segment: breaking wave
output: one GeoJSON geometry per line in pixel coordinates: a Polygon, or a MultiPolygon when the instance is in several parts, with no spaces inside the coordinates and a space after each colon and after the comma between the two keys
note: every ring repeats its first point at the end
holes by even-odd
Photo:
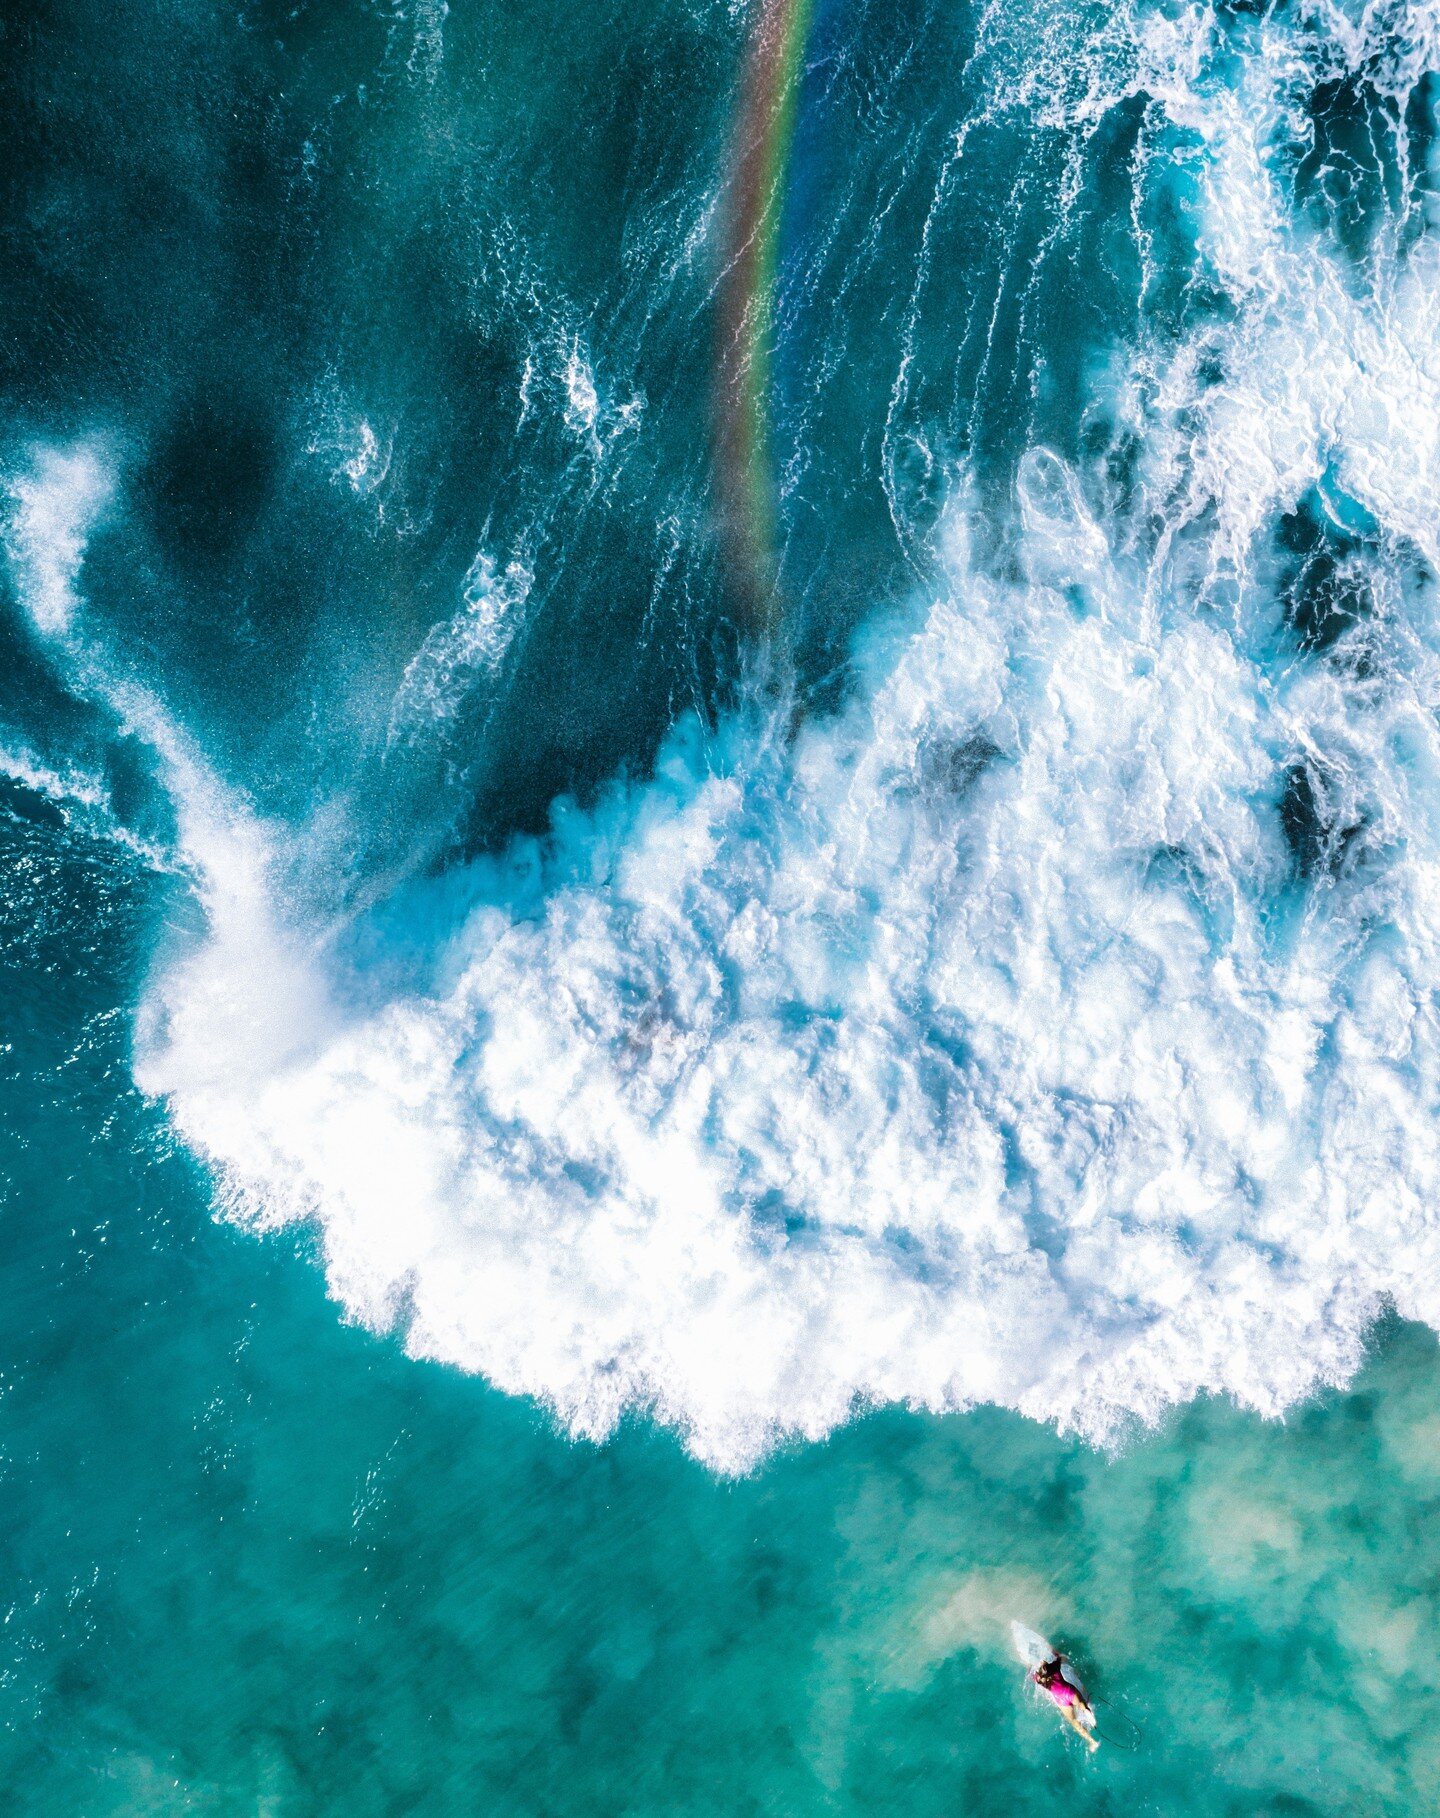
{"type": "MultiPolygon", "coordinates": [[[[1273,1413],[1353,1370],[1382,1302],[1440,1328],[1440,623],[1440,325],[1427,144],[1409,125],[1440,34],[1421,9],[1318,6],[1256,16],[1243,40],[1198,6],[1107,24],[1093,66],[1045,101],[1077,140],[1130,95],[1145,98],[1136,191],[1168,183],[1214,303],[1159,327],[1149,319],[1092,374],[1093,448],[1078,461],[1032,446],[1002,510],[957,468],[915,600],[861,631],[845,705],[794,726],[793,703],[759,695],[712,727],[678,723],[645,782],[617,782],[590,808],[557,804],[549,834],[405,888],[359,920],[320,917],[287,883],[303,865],[305,831],[261,823],[212,777],[161,709],[97,657],[79,598],[86,513],[124,485],[84,450],[44,449],[11,475],[11,574],[36,630],[77,686],[110,698],[155,746],[208,923],[203,939],[161,956],[137,1029],[136,1076],[212,1170],[223,1211],[260,1227],[315,1220],[331,1290],[353,1317],[551,1408],[574,1433],[603,1436],[631,1409],[652,1412],[716,1469],[742,1470],[787,1437],[820,1438],[862,1406],[893,1401],[941,1411],[997,1401],[1105,1441],[1206,1390],[1273,1413]]],[[[468,593],[405,670],[388,737],[439,739],[468,678],[498,664],[530,584],[477,558],[468,593]]]]}

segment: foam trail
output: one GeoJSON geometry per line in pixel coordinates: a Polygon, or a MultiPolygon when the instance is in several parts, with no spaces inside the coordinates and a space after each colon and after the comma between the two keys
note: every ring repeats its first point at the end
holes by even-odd
{"type": "Polygon", "coordinates": [[[50,638],[69,632],[76,605],[75,588],[88,536],[108,503],[113,488],[110,474],[98,449],[86,442],[68,448],[46,447],[37,451],[31,469],[12,481],[4,531],[4,550],[36,630],[50,638]]]}
{"type": "MultiPolygon", "coordinates": [[[[314,971],[303,956],[310,944],[283,927],[272,902],[276,889],[266,838],[239,798],[216,778],[193,741],[154,692],[134,682],[115,659],[98,629],[86,624],[80,580],[88,534],[118,491],[118,469],[93,444],[33,448],[27,466],[7,477],[8,510],[4,542],[19,603],[73,691],[110,709],[120,731],[148,745],[176,812],[179,862],[195,879],[213,943],[256,981],[271,978],[276,995],[251,987],[231,997],[228,977],[216,982],[209,946],[179,963],[177,975],[225,1044],[231,1068],[242,1053],[260,1070],[290,1057],[290,1018],[297,1015],[323,1027],[322,1001],[314,971]]],[[[93,779],[65,777],[20,755],[7,761],[7,772],[44,795],[107,815],[106,830],[160,869],[176,862],[113,822],[108,793],[93,779]]],[[[204,1076],[203,1056],[189,1057],[196,1077],[204,1076]]],[[[148,1029],[154,1011],[142,1009],[141,1023],[148,1029]]]]}
{"type": "MultiPolygon", "coordinates": [[[[151,698],[115,681],[94,684],[155,743],[211,921],[205,939],[158,971],[137,1036],[137,1077],[212,1168],[222,1209],[260,1225],[315,1219],[331,1289],[357,1320],[403,1327],[407,1346],[543,1400],[574,1433],[605,1435],[628,1409],[650,1409],[717,1469],[743,1470],[784,1437],[819,1438],[868,1402],[946,1409],[995,1400],[1105,1440],[1207,1389],[1273,1413],[1357,1366],[1367,1325],[1384,1299],[1440,1328],[1440,947],[1440,629],[1434,617],[1436,266],[1423,235],[1378,285],[1340,235],[1290,206],[1271,155],[1303,96],[1338,71],[1381,68],[1371,8],[1334,32],[1256,24],[1243,56],[1222,47],[1212,15],[1116,15],[1103,60],[1055,96],[1057,123],[1077,131],[1143,88],[1200,174],[1178,190],[1205,275],[1228,305],[1118,351],[1095,397],[1134,456],[1126,485],[1032,448],[998,533],[962,490],[950,503],[929,594],[860,642],[849,704],[787,738],[774,707],[673,731],[648,784],[617,786],[590,812],[559,806],[550,838],[409,890],[361,926],[336,936],[281,899],[300,836],[248,818],[151,698]]],[[[78,572],[64,514],[10,547],[13,573],[39,631],[58,626],[48,577],[78,572]]],[[[1163,133],[1154,127],[1145,181],[1162,182],[1163,133]]]]}
{"type": "Polygon", "coordinates": [[[117,813],[108,787],[102,778],[66,766],[56,769],[23,744],[18,743],[0,749],[0,776],[58,809],[66,822],[80,827],[88,834],[126,848],[154,872],[174,869],[173,858],[164,848],[124,823],[117,813]]]}
{"type": "Polygon", "coordinates": [[[434,625],[407,666],[392,706],[386,745],[420,741],[442,735],[474,688],[495,673],[503,659],[533,583],[532,573],[520,559],[510,560],[501,574],[487,551],[479,551],[465,579],[461,606],[453,616],[434,625]]]}
{"type": "Polygon", "coordinates": [[[0,774],[57,807],[72,807],[107,812],[111,809],[108,792],[99,779],[70,771],[59,771],[48,765],[27,748],[19,746],[8,749],[0,748],[0,774]]]}

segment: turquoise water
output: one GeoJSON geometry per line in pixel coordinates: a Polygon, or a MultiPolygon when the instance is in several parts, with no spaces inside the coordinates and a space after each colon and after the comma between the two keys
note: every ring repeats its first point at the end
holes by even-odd
{"type": "MultiPolygon", "coordinates": [[[[7,932],[7,989],[28,961],[28,1031],[7,1054],[5,1324],[4,1785],[11,1810],[66,1813],[1046,1811],[1244,1813],[1393,1812],[1424,1804],[1440,1741],[1434,1632],[1440,1363],[1431,1334],[1391,1324],[1357,1383],[1274,1425],[1207,1401],[1112,1458],[993,1409],[939,1420],[882,1412],[737,1482],[717,1480],[667,1436],[636,1423],[603,1448],[569,1442],[532,1409],[339,1324],[302,1249],[260,1245],[211,1223],[191,1168],[167,1150],[161,1121],[126,1093],[116,963],[144,924],[115,869],[97,864],[64,880],[77,919],[51,930],[80,973],[35,989],[49,954],[7,932]],[[1026,1694],[1001,1624],[1017,1611],[1068,1641],[1097,1691],[1143,1727],[1140,1750],[1084,1760],[1026,1694]]],[[[28,861],[53,885],[53,835],[28,835],[28,861]]]]}
{"type": "Polygon", "coordinates": [[[1440,29],[1427,5],[816,1],[782,178],[769,414],[780,547],[768,644],[749,642],[714,452],[731,186],[762,2],[581,8],[416,0],[126,6],[60,0],[0,19],[0,639],[0,1780],[7,1810],[52,1814],[1118,1812],[1384,1814],[1425,1808],[1440,1760],[1434,1526],[1440,1492],[1440,732],[1440,282],[1434,233],[1440,29]],[[1094,1760],[1029,1695],[1007,1638],[1016,1617],[1064,1644],[1105,1706],[1094,1760]]]}

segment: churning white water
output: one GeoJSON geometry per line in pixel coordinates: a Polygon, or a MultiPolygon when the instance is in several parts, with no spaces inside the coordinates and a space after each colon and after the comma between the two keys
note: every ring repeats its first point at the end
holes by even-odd
{"type": "MultiPolygon", "coordinates": [[[[591,810],[557,806],[552,836],[426,882],[339,934],[281,891],[304,833],[256,823],[169,740],[162,755],[208,931],[158,966],[137,1038],[136,1076],[214,1173],[223,1210],[260,1226],[316,1220],[332,1292],[357,1320],[402,1327],[408,1347],[544,1401],[576,1433],[606,1434],[628,1408],[651,1410],[717,1469],[742,1470],[786,1436],[821,1437],[860,1405],[1004,1403],[1104,1440],[1206,1389],[1272,1412],[1351,1370],[1382,1301],[1440,1328],[1440,638],[1433,575],[1440,566],[1440,283],[1416,171],[1403,168],[1379,241],[1350,252],[1291,204],[1282,180],[1301,96],[1330,79],[1369,82],[1379,119],[1399,116],[1440,27],[1426,9],[1312,7],[1236,61],[1200,6],[1120,17],[1091,73],[1053,102],[1077,136],[1126,95],[1149,97],[1137,184],[1173,183],[1223,308],[1167,337],[1143,325],[1093,381],[1112,456],[1080,471],[1038,446],[1020,464],[1009,518],[997,525],[958,473],[924,591],[860,639],[847,705],[790,733],[786,709],[761,703],[709,732],[682,722],[645,783],[617,785],[591,810]]],[[[72,638],[84,526],[64,501],[104,495],[87,457],[49,450],[12,478],[11,568],[39,634],[72,638]]],[[[418,650],[395,705],[428,738],[470,673],[498,660],[527,592],[476,559],[484,584],[418,650]]]]}

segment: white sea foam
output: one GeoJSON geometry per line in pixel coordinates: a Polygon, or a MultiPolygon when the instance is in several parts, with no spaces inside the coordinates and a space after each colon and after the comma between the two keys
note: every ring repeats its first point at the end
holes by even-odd
{"type": "Polygon", "coordinates": [[[90,532],[110,497],[111,475],[95,446],[84,444],[39,450],[29,470],[17,476],[9,487],[3,530],[4,551],[38,630],[47,635],[63,634],[69,629],[75,606],[74,590],[90,532]]]}
{"type": "MultiPolygon", "coordinates": [[[[1212,1387],[1273,1411],[1352,1364],[1378,1295],[1436,1318],[1440,1231],[1426,1211],[1440,1168],[1428,1107],[1436,1085],[1434,845],[1418,806],[1437,756],[1433,721],[1406,687],[1356,742],[1353,763],[1405,850],[1286,929],[1265,926],[1288,867],[1273,796],[1300,707],[1273,701],[1226,631],[1183,617],[1147,639],[1124,630],[1123,582],[1100,549],[1082,576],[1093,605],[1077,615],[1067,590],[989,584],[956,557],[953,588],[912,635],[871,656],[870,689],[838,722],[805,730],[789,753],[736,726],[718,774],[694,734],[675,736],[655,784],[562,823],[547,890],[516,905],[511,871],[481,868],[408,905],[432,919],[437,962],[425,981],[383,995],[332,960],[314,1028],[287,1005],[289,1059],[257,1062],[250,1007],[277,1000],[254,956],[265,891],[212,890],[228,911],[199,957],[156,988],[166,1035],[146,1049],[139,1076],[219,1169],[230,1209],[263,1222],[318,1214],[333,1288],[357,1316],[380,1325],[405,1308],[408,1345],[548,1400],[577,1432],[605,1433],[627,1404],[651,1405],[713,1463],[741,1467],[782,1433],[823,1434],[861,1400],[900,1400],[939,1409],[995,1398],[1105,1436],[1121,1418],[1212,1387]],[[1156,876],[1156,852],[1187,857],[1156,876]]],[[[1316,686],[1311,714],[1334,713],[1333,686],[1316,686]]]]}
{"type": "Polygon", "coordinates": [[[117,815],[108,785],[103,779],[66,764],[54,767],[21,742],[0,746],[0,775],[60,810],[68,824],[75,825],[91,836],[125,847],[154,871],[172,869],[171,855],[154,841],[137,832],[117,815]]]}
{"type": "Polygon", "coordinates": [[[534,578],[524,561],[513,558],[500,572],[487,550],[479,550],[464,581],[460,607],[453,615],[432,627],[406,668],[392,706],[388,738],[392,745],[398,740],[415,742],[442,736],[463,702],[480,682],[494,674],[505,655],[534,578]]]}
{"type": "MultiPolygon", "coordinates": [[[[357,498],[366,498],[382,490],[390,475],[394,453],[395,428],[392,424],[378,432],[369,419],[347,403],[333,374],[318,388],[313,404],[312,426],[307,442],[307,452],[323,461],[335,482],[343,482],[357,498]]],[[[376,501],[383,519],[383,499],[376,501]]]]}
{"type": "MultiPolygon", "coordinates": [[[[1162,97],[1168,120],[1201,133],[1207,146],[1195,219],[1199,250],[1234,305],[1240,320],[1204,325],[1175,348],[1135,362],[1129,377],[1146,399],[1135,426],[1144,436],[1154,508],[1168,520],[1168,534],[1212,511],[1219,525],[1209,555],[1219,566],[1242,570],[1277,501],[1289,507],[1326,478],[1440,568],[1440,253],[1434,238],[1422,238],[1405,259],[1394,256],[1397,236],[1412,212],[1405,206],[1374,213],[1369,224],[1380,254],[1361,280],[1341,253],[1311,227],[1292,224],[1279,147],[1314,140],[1299,104],[1322,81],[1363,70],[1376,95],[1393,95],[1400,115],[1422,70],[1440,66],[1440,16],[1432,9],[1321,6],[1310,9],[1318,32],[1303,63],[1290,40],[1276,35],[1267,54],[1243,60],[1231,84],[1201,77],[1215,49],[1213,17],[1196,9],[1149,28],[1137,80],[1162,97]],[[1196,377],[1208,363],[1219,381],[1203,386],[1196,377]]],[[[1397,137],[1396,163],[1404,173],[1410,158],[1397,137]]]]}
{"type": "Polygon", "coordinates": [[[561,373],[563,389],[563,420],[566,430],[598,459],[609,444],[634,428],[644,408],[644,400],[638,393],[623,401],[601,392],[589,352],[579,335],[573,335],[565,348],[561,373]]]}
{"type": "Polygon", "coordinates": [[[57,769],[47,764],[23,744],[10,747],[0,746],[0,774],[57,807],[75,807],[102,812],[110,811],[109,793],[104,784],[97,778],[69,769],[57,769]]]}
{"type": "Polygon", "coordinates": [[[417,0],[412,21],[414,41],[405,66],[410,74],[433,84],[439,73],[444,53],[444,27],[449,11],[447,0],[417,0]]]}
{"type": "MultiPolygon", "coordinates": [[[[1114,402],[1143,446],[1134,514],[1097,516],[1097,488],[1043,449],[1021,466],[1008,566],[975,557],[966,499],[953,501],[933,591],[905,618],[866,634],[850,704],[786,737],[782,715],[740,714],[711,738],[677,727],[647,785],[617,787],[591,812],[557,809],[553,838],[411,890],[356,937],[332,939],[288,914],[274,883],[293,837],[247,819],[164,724],[156,735],[211,923],[205,939],[157,975],[138,1036],[137,1077],[214,1169],[222,1208],[258,1225],[317,1220],[331,1289],[356,1319],[403,1326],[408,1347],[544,1400],[575,1433],[606,1434],[628,1408],[650,1408],[718,1469],[743,1469],[782,1437],[820,1437],[866,1402],[945,1409],[994,1400],[1103,1438],[1208,1389],[1272,1413],[1356,1367],[1367,1323],[1384,1299],[1440,1327],[1440,747],[1436,635],[1427,588],[1398,580],[1401,549],[1430,553],[1436,516],[1434,275],[1423,243],[1383,295],[1277,205],[1265,147],[1283,98],[1283,57],[1249,74],[1261,103],[1248,110],[1208,67],[1199,11],[1184,31],[1136,30],[1132,65],[1203,133],[1202,251],[1235,308],[1177,345],[1139,345],[1120,366],[1114,402]],[[1332,661],[1288,645],[1265,547],[1277,518],[1312,488],[1372,521],[1373,612],[1332,661]]],[[[76,570],[64,532],[55,559],[11,546],[17,582],[42,625],[48,573],[76,570]]]]}

